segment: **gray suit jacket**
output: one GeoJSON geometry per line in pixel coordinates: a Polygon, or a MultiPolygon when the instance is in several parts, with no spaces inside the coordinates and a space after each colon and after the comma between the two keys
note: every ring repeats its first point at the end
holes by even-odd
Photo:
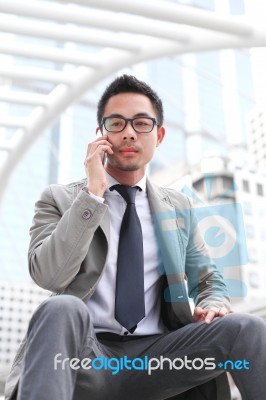
{"type": "MultiPolygon", "coordinates": [[[[91,297],[103,273],[109,245],[109,215],[107,205],[98,202],[83,190],[86,186],[86,179],[67,185],[52,185],[45,189],[36,205],[34,220],[30,230],[31,238],[29,250],[29,270],[34,281],[40,286],[55,293],[75,295],[85,301],[91,297]]],[[[193,321],[188,296],[193,298],[195,303],[203,308],[216,307],[225,307],[230,308],[227,291],[222,277],[209,257],[204,243],[198,231],[196,216],[187,197],[178,192],[171,189],[158,187],[147,180],[147,193],[153,220],[157,240],[163,259],[164,271],[161,276],[165,283],[162,295],[162,318],[169,329],[175,329],[193,321]]],[[[175,398],[178,399],[194,399],[226,400],[230,398],[227,385],[223,375],[218,379],[175,398]]],[[[11,399],[18,381],[24,353],[24,343],[16,357],[6,385],[6,400],[11,399]]]]}

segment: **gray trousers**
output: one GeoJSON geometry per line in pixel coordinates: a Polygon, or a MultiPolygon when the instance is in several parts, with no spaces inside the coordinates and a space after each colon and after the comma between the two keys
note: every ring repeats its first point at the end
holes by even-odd
{"type": "Polygon", "coordinates": [[[242,395],[243,400],[264,400],[266,395],[266,324],[262,319],[246,314],[231,314],[222,318],[216,318],[209,326],[202,322],[192,323],[175,331],[160,335],[124,338],[114,334],[95,334],[86,305],[75,296],[61,295],[47,299],[37,310],[33,316],[29,326],[27,347],[17,396],[17,400],[119,400],[125,398],[129,400],[146,400],[167,399],[210,380],[223,372],[229,370],[242,395]],[[153,370],[148,371],[143,361],[152,360],[153,370]],[[212,361],[215,357],[216,368],[212,368],[212,361]],[[218,367],[221,362],[225,367],[218,367]],[[129,363],[135,359],[134,365],[129,363]],[[81,365],[81,360],[86,363],[81,365]],[[204,368],[209,365],[210,369],[204,368]]]}

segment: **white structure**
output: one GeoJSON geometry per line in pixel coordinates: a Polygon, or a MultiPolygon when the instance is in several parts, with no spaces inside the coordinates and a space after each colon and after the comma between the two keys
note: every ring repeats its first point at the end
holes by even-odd
{"type": "Polygon", "coordinates": [[[5,140],[1,141],[0,198],[4,191],[11,173],[21,158],[36,139],[48,127],[52,125],[69,105],[82,97],[88,89],[119,69],[144,61],[160,57],[218,49],[235,48],[246,48],[264,46],[266,38],[265,26],[249,19],[228,16],[194,7],[185,6],[168,1],[152,0],[128,2],[120,0],[89,0],[57,1],[29,0],[25,3],[18,0],[1,0],[0,5],[0,30],[5,33],[5,40],[1,41],[0,50],[1,56],[0,74],[2,78],[2,86],[6,86],[7,90],[1,90],[1,100],[8,103],[23,104],[26,110],[23,117],[1,114],[0,126],[9,128],[12,132],[5,140]],[[24,90],[17,90],[16,83],[21,80],[28,83],[24,90]],[[31,89],[37,81],[44,90],[40,94],[31,89]],[[1,59],[10,60],[10,65],[1,63],[1,59]],[[46,62],[46,68],[39,68],[40,62],[46,62]],[[13,56],[19,60],[15,66],[12,61],[13,56]],[[25,63],[20,60],[31,60],[25,63]]]}
{"type": "Polygon", "coordinates": [[[245,282],[247,282],[248,292],[251,299],[257,299],[259,296],[264,298],[266,290],[266,251],[265,247],[266,233],[266,211],[265,207],[266,189],[266,176],[256,171],[243,168],[243,169],[235,171],[234,175],[236,186],[240,189],[236,191],[236,201],[242,203],[248,250],[249,260],[249,266],[243,268],[243,277],[245,282]]]}
{"type": "Polygon", "coordinates": [[[3,379],[7,375],[19,346],[19,344],[27,331],[29,321],[33,313],[42,301],[49,296],[49,292],[43,290],[39,288],[34,284],[19,283],[0,281],[0,379],[3,379]]]}

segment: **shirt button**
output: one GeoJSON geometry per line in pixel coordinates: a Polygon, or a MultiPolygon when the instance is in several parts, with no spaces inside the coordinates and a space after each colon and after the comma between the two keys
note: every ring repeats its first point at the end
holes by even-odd
{"type": "Polygon", "coordinates": [[[91,216],[92,214],[90,210],[88,209],[87,209],[83,211],[82,216],[84,219],[88,220],[91,216]]]}
{"type": "Polygon", "coordinates": [[[130,332],[126,331],[125,330],[124,335],[128,335],[128,333],[130,332]]]}

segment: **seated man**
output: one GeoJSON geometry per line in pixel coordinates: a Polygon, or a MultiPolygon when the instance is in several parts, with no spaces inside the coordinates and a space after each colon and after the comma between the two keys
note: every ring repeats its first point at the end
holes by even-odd
{"type": "Polygon", "coordinates": [[[249,315],[232,313],[225,284],[221,275],[209,257],[205,245],[198,232],[193,210],[187,197],[177,191],[156,186],[146,177],[146,169],[156,149],[163,141],[165,134],[162,103],[157,94],[145,83],[132,76],[125,75],[116,79],[107,87],[98,104],[98,133],[103,134],[88,145],[85,163],[87,179],[66,185],[52,185],[45,189],[37,204],[31,234],[29,253],[29,270],[36,284],[60,295],[51,297],[40,305],[30,321],[27,337],[16,359],[6,386],[6,399],[31,400],[121,400],[190,399],[229,400],[230,396],[224,369],[220,367],[228,360],[242,360],[244,368],[233,368],[231,372],[244,400],[264,400],[266,391],[266,325],[262,319],[249,315]],[[195,310],[192,316],[188,296],[194,298],[195,310]]]}

